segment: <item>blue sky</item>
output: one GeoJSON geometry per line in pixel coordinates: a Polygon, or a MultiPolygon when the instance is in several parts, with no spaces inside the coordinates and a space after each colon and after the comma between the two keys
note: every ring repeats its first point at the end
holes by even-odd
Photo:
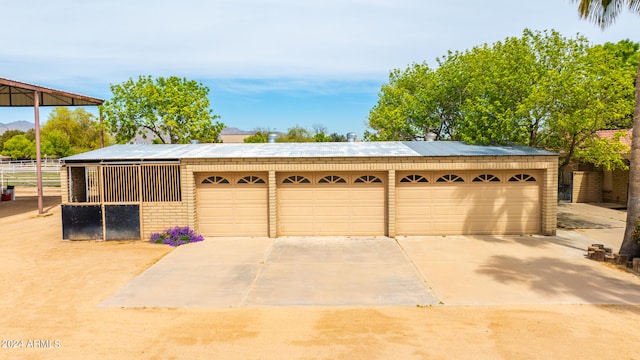
{"type": "MultiPolygon", "coordinates": [[[[604,31],[578,17],[576,4],[568,0],[513,1],[499,0],[484,2],[469,0],[326,0],[319,2],[287,0],[195,0],[167,1],[96,0],[83,2],[75,0],[33,0],[3,4],[3,29],[9,29],[0,48],[0,77],[36,84],[105,99],[110,97],[109,86],[139,75],[180,76],[199,81],[209,87],[213,110],[227,126],[250,130],[261,127],[284,131],[295,124],[310,128],[316,124],[324,125],[331,132],[345,133],[354,130],[360,138],[365,129],[369,110],[376,104],[380,87],[387,79],[390,70],[425,61],[431,65],[449,50],[462,50],[520,35],[525,28],[536,30],[554,29],[566,36],[585,35],[593,44],[625,39],[640,42],[640,17],[626,13],[612,26],[604,31]]],[[[0,108],[0,123],[33,119],[33,109],[0,108]]],[[[50,109],[42,108],[41,119],[46,121],[50,109]]]]}

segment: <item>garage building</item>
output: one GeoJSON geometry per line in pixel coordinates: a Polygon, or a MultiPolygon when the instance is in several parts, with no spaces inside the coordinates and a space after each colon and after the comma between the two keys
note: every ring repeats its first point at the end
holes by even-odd
{"type": "Polygon", "coordinates": [[[62,171],[63,239],[148,239],[150,234],[174,226],[189,226],[207,237],[352,236],[389,236],[480,234],[535,234],[554,235],[556,230],[557,192],[557,154],[526,147],[475,146],[459,142],[415,142],[282,143],[250,144],[117,145],[65,158],[62,171]]]}

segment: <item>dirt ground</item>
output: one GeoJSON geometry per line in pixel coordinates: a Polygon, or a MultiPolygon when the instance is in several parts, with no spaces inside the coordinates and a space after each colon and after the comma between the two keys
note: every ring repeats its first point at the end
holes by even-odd
{"type": "Polygon", "coordinates": [[[170,251],[169,247],[140,242],[70,242],[61,240],[59,194],[56,189],[45,189],[45,208],[50,216],[37,217],[37,201],[30,189],[16,188],[17,201],[0,203],[0,359],[80,359],[107,358],[130,359],[248,359],[573,359],[640,359],[640,306],[549,305],[494,307],[259,307],[188,309],[164,308],[105,308],[97,305],[170,251]]]}

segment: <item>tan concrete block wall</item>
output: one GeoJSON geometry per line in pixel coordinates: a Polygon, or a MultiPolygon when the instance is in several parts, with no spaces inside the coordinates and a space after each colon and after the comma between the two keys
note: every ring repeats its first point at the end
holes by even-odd
{"type": "Polygon", "coordinates": [[[182,204],[185,208],[187,213],[187,220],[186,224],[192,228],[197,229],[197,206],[196,191],[194,173],[188,169],[184,166],[181,166],[180,175],[181,173],[181,194],[182,204]]]}
{"type": "Polygon", "coordinates": [[[572,200],[573,203],[580,203],[593,202],[597,203],[602,202],[602,175],[600,172],[586,171],[573,171],[572,200]]]}
{"type": "Polygon", "coordinates": [[[189,192],[192,200],[183,199],[187,206],[190,219],[196,219],[195,181],[192,173],[199,172],[263,172],[268,171],[271,185],[269,191],[269,236],[275,237],[277,221],[276,210],[276,196],[275,177],[278,172],[357,171],[385,171],[389,174],[387,194],[388,236],[395,237],[395,189],[395,171],[404,171],[413,170],[417,171],[494,170],[542,170],[543,176],[541,226],[541,232],[545,235],[555,235],[557,225],[557,193],[558,161],[556,156],[493,156],[471,157],[459,156],[455,157],[412,157],[384,158],[335,158],[265,159],[261,158],[247,159],[183,159],[183,194],[189,192]]]}
{"type": "Polygon", "coordinates": [[[168,203],[143,203],[141,206],[141,224],[142,238],[145,240],[149,240],[151,233],[160,232],[168,228],[178,226],[185,226],[189,225],[189,220],[188,209],[185,203],[173,202],[168,203]]]}
{"type": "Polygon", "coordinates": [[[543,235],[550,236],[556,235],[557,225],[557,214],[558,192],[558,187],[557,183],[558,179],[558,171],[557,158],[554,165],[553,163],[543,174],[543,185],[541,193],[541,231],[543,235]]]}
{"type": "Polygon", "coordinates": [[[387,236],[392,237],[396,237],[396,192],[395,188],[396,182],[396,175],[395,170],[388,170],[387,196],[387,201],[386,205],[387,209],[387,236]]]}
{"type": "Polygon", "coordinates": [[[549,168],[551,163],[557,163],[557,158],[553,156],[547,156],[531,157],[521,156],[503,157],[488,156],[484,157],[437,157],[431,158],[417,157],[383,158],[327,158],[273,159],[187,159],[182,161],[190,172],[221,172],[234,171],[261,172],[273,170],[278,172],[303,171],[363,171],[414,170],[465,170],[484,169],[488,170],[545,169],[549,168]]]}
{"type": "Polygon", "coordinates": [[[602,198],[603,202],[611,202],[620,204],[627,205],[628,197],[628,192],[629,170],[613,170],[613,182],[612,191],[603,191],[602,198]]]}
{"type": "Polygon", "coordinates": [[[63,165],[60,169],[60,173],[61,201],[62,204],[68,204],[69,202],[69,194],[68,173],[68,167],[64,166],[63,165]]]}
{"type": "Polygon", "coordinates": [[[268,176],[268,206],[269,228],[268,232],[271,239],[277,237],[277,194],[276,171],[269,171],[268,176]]]}

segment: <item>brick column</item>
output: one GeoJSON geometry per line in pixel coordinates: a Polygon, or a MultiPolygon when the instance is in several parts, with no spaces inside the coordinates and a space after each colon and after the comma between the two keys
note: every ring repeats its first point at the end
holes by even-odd
{"type": "Polygon", "coordinates": [[[396,213],[396,209],[395,205],[396,200],[395,195],[395,183],[396,185],[395,176],[395,170],[389,170],[388,172],[387,197],[386,205],[387,207],[387,237],[395,237],[396,235],[395,223],[396,213]]]}
{"type": "Polygon", "coordinates": [[[187,224],[190,228],[199,230],[196,223],[197,216],[196,199],[196,186],[194,173],[190,167],[183,163],[180,164],[181,179],[182,203],[186,204],[187,220],[187,224]]]}
{"type": "Polygon", "coordinates": [[[60,180],[61,202],[62,204],[66,204],[70,203],[69,194],[69,187],[68,174],[69,168],[65,165],[60,168],[60,180]]]}
{"type": "Polygon", "coordinates": [[[542,212],[541,217],[541,230],[543,235],[550,236],[556,236],[557,220],[558,185],[558,172],[557,161],[544,171],[543,178],[543,184],[541,200],[541,208],[542,212]]]}
{"type": "Polygon", "coordinates": [[[269,221],[268,229],[269,237],[273,238],[277,237],[277,195],[276,171],[270,170],[268,176],[268,223],[269,221]]]}

